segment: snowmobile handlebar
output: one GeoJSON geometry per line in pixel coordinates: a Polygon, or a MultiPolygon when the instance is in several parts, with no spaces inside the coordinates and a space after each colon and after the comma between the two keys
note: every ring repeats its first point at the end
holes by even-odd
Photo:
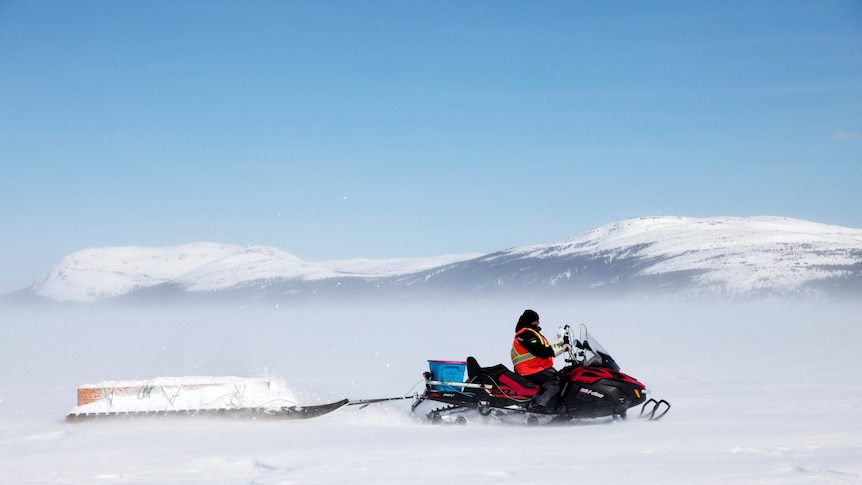
{"type": "Polygon", "coordinates": [[[564,361],[571,365],[579,365],[583,363],[585,359],[583,347],[580,341],[572,336],[572,328],[568,325],[564,325],[559,328],[557,334],[559,340],[565,344],[569,344],[568,354],[564,361]]]}
{"type": "Polygon", "coordinates": [[[558,343],[563,343],[563,344],[567,343],[571,344],[570,338],[569,333],[570,335],[570,329],[569,325],[564,325],[559,327],[556,336],[558,343]]]}

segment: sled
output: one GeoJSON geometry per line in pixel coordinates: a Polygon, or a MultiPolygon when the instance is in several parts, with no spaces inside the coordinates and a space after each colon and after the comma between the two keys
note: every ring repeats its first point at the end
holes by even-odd
{"type": "Polygon", "coordinates": [[[141,381],[111,381],[81,386],[78,390],[78,406],[67,414],[66,422],[75,422],[106,418],[185,417],[210,417],[248,419],[274,419],[286,420],[315,418],[334,411],[348,404],[347,399],[322,404],[300,405],[290,400],[290,396],[266,380],[234,377],[192,377],[164,377],[141,381]]]}
{"type": "Polygon", "coordinates": [[[71,413],[66,416],[66,422],[76,422],[104,418],[120,418],[163,417],[215,417],[224,418],[285,420],[314,418],[334,411],[348,404],[347,398],[342,400],[330,403],[316,405],[298,406],[287,406],[275,409],[271,408],[250,408],[246,407],[236,408],[194,409],[183,409],[156,411],[128,411],[81,413],[71,413]]]}

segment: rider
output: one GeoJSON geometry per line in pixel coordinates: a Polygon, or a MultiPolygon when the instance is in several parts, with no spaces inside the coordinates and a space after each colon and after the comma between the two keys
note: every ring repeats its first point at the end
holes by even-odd
{"type": "Polygon", "coordinates": [[[534,310],[526,309],[520,317],[516,325],[515,334],[511,351],[511,356],[515,372],[540,386],[539,393],[535,396],[533,404],[541,410],[553,410],[549,404],[557,395],[560,390],[561,375],[553,366],[553,358],[567,350],[571,350],[571,344],[565,343],[549,344],[548,340],[540,333],[539,316],[534,310]]]}

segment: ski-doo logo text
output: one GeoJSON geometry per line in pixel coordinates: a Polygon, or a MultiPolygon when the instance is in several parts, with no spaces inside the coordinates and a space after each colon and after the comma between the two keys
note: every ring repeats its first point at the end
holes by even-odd
{"type": "Polygon", "coordinates": [[[580,394],[585,394],[598,398],[604,398],[604,394],[598,392],[590,389],[585,388],[581,388],[579,391],[580,394]]]}

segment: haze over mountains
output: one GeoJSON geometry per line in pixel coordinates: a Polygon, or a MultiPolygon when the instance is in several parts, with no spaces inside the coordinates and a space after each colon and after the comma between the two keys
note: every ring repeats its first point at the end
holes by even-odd
{"type": "Polygon", "coordinates": [[[781,217],[737,217],[693,218],[664,216],[635,218],[611,223],[563,241],[510,248],[489,254],[446,255],[424,258],[360,259],[308,262],[274,247],[197,243],[168,247],[114,247],[85,249],[67,256],[19,296],[59,302],[94,302],[123,299],[208,299],[273,302],[277,303],[306,298],[446,293],[466,296],[528,291],[567,296],[600,296],[633,295],[688,298],[697,297],[745,299],[772,297],[832,298],[862,296],[862,230],[781,217]]]}

